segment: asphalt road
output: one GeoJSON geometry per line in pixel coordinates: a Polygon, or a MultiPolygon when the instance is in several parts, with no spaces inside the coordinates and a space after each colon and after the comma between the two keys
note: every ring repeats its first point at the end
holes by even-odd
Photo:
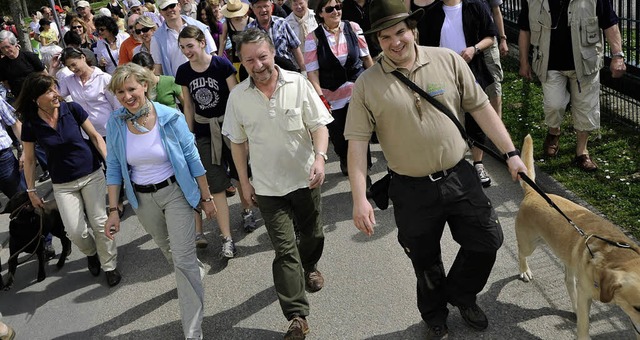
{"type": "MultiPolygon", "coordinates": [[[[35,259],[19,266],[14,289],[0,293],[0,309],[4,321],[16,329],[19,339],[180,339],[182,335],[173,272],[154,243],[141,227],[129,207],[122,231],[117,235],[119,268],[124,278],[118,287],[108,288],[104,274],[96,278],[91,276],[86,268],[86,259],[75,247],[65,267],[57,271],[52,260],[47,267],[48,277],[42,282],[35,282],[37,268],[35,259]]],[[[392,208],[376,212],[378,225],[373,236],[368,237],[358,232],[351,222],[351,201],[348,180],[340,174],[336,155],[330,155],[327,180],[323,187],[323,215],[326,240],[324,254],[319,266],[326,279],[325,289],[309,296],[311,307],[309,339],[423,339],[426,330],[415,304],[415,280],[411,265],[397,242],[392,208]]],[[[506,169],[488,158],[485,162],[494,184],[485,190],[492,200],[503,227],[505,239],[488,284],[477,300],[490,319],[489,328],[482,332],[473,331],[464,324],[457,310],[452,307],[448,322],[451,339],[574,339],[576,325],[564,284],[562,266],[545,246],[537,249],[529,262],[536,278],[530,284],[518,280],[517,255],[513,223],[522,195],[521,187],[511,181],[506,169]]],[[[250,235],[240,229],[240,204],[237,196],[230,200],[234,238],[238,247],[238,257],[227,262],[218,258],[220,241],[215,223],[210,222],[204,227],[211,245],[198,253],[206,267],[204,335],[208,339],[281,339],[287,326],[278,304],[271,274],[272,249],[263,226],[250,235]]],[[[591,311],[591,335],[593,339],[633,339],[635,334],[629,320],[619,308],[595,302],[591,311]]],[[[446,231],[442,241],[443,257],[447,269],[452,262],[458,247],[446,231]]],[[[7,240],[8,216],[0,214],[0,243],[7,240]]],[[[373,180],[381,178],[385,169],[382,160],[374,163],[373,180]]],[[[9,249],[0,250],[5,275],[9,249]]],[[[374,159],[383,159],[378,145],[373,148],[374,159]]],[[[38,187],[42,193],[51,185],[47,182],[38,187]]],[[[62,249],[56,238],[54,244],[58,252],[62,249]]],[[[553,182],[545,187],[553,189],[553,182]]],[[[555,186],[554,192],[563,192],[555,186]]]]}

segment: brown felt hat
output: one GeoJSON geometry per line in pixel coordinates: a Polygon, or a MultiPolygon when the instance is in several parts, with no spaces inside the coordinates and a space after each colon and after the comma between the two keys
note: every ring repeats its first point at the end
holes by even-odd
{"type": "Polygon", "coordinates": [[[406,6],[404,0],[372,0],[369,7],[369,13],[371,29],[363,33],[364,35],[375,33],[393,26],[407,19],[411,19],[420,20],[423,14],[423,9],[419,9],[414,12],[407,12],[406,6]]]}

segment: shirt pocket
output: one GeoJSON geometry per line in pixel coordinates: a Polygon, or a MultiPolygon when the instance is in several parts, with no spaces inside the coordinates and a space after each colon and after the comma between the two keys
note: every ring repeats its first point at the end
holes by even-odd
{"type": "Polygon", "coordinates": [[[286,109],[284,115],[284,126],[287,131],[296,131],[304,129],[304,126],[302,118],[302,108],[293,108],[291,109],[286,109]]]}

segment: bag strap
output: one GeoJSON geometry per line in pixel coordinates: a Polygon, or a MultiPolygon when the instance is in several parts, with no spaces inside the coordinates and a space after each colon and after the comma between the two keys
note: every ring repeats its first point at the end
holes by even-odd
{"type": "Polygon", "coordinates": [[[105,41],[104,43],[105,45],[108,53],[115,67],[119,66],[118,65],[118,64],[115,60],[111,52],[109,45],[105,41]]]}
{"type": "Polygon", "coordinates": [[[457,127],[462,137],[468,143],[469,148],[476,147],[489,154],[497,160],[501,162],[506,161],[503,157],[490,148],[476,141],[469,137],[461,123],[446,106],[434,98],[413,82],[397,70],[390,72],[395,76],[412,90],[422,96],[430,103],[446,115],[457,127]]]}

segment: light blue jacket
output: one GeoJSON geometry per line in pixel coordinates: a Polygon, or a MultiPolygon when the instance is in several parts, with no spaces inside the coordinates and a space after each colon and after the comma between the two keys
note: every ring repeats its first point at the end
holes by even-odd
{"type": "MultiPolygon", "coordinates": [[[[193,134],[189,130],[184,116],[177,110],[158,103],[153,102],[158,121],[160,136],[175,174],[176,179],[188,202],[194,208],[199,204],[201,196],[195,177],[203,176],[206,172],[196,148],[193,134]]],[[[126,145],[127,127],[125,121],[120,117],[126,113],[124,107],[112,112],[107,123],[107,168],[106,177],[107,185],[120,185],[124,178],[125,191],[130,204],[135,210],[139,206],[130,178],[130,169],[126,159],[126,145]]]]}

